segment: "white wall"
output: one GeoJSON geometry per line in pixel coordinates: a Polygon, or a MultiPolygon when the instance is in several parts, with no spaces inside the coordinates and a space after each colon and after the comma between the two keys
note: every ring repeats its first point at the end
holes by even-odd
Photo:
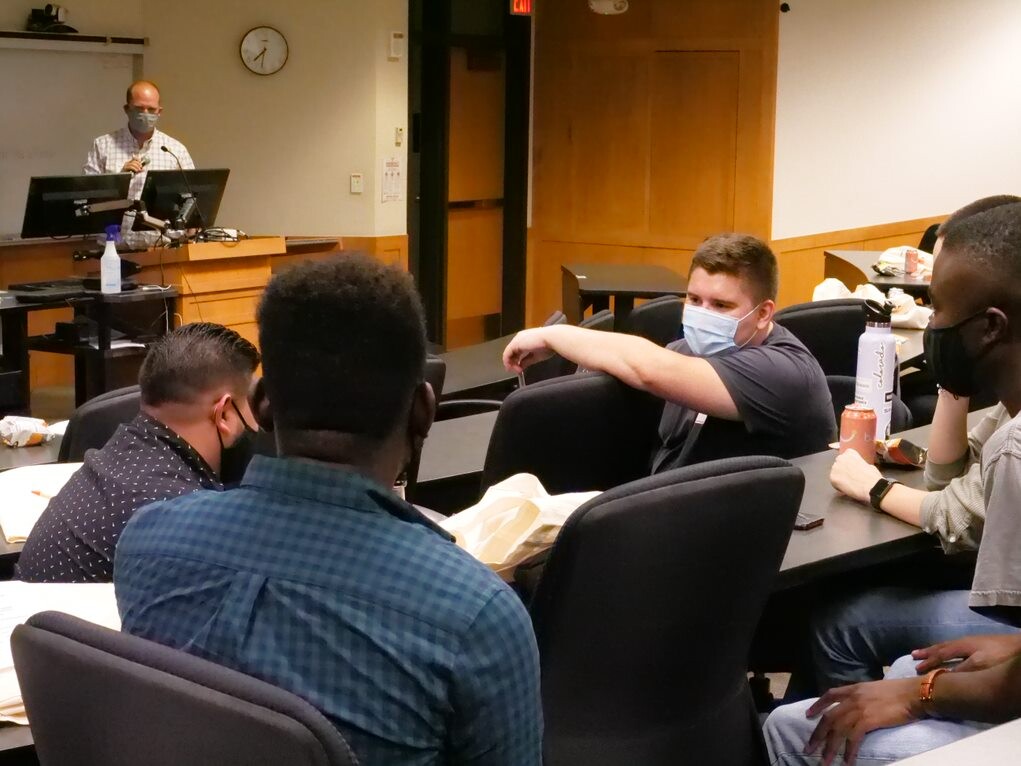
{"type": "MultiPolygon", "coordinates": [[[[83,33],[148,38],[141,72],[160,84],[165,111],[159,127],[185,143],[199,167],[229,167],[232,173],[217,222],[256,234],[380,236],[406,232],[406,201],[381,203],[382,162],[387,157],[407,158],[407,56],[398,61],[387,60],[390,31],[407,31],[407,0],[294,0],[174,0],[77,0],[71,4],[69,22],[83,33]],[[237,53],[241,37],[251,26],[273,25],[287,36],[291,54],[284,69],[265,78],[246,71],[237,53]],[[350,195],[349,178],[352,173],[364,174],[364,194],[350,195]],[[404,145],[394,146],[394,130],[404,128],[404,145]]],[[[101,130],[87,120],[59,119],[59,138],[50,141],[78,159],[64,170],[40,166],[27,175],[78,171],[96,133],[116,129],[125,122],[120,107],[131,73],[126,71],[110,103],[93,104],[101,130]]],[[[0,0],[0,29],[22,29],[31,4],[25,0],[0,0]]],[[[25,191],[19,184],[17,217],[19,223],[25,191]]],[[[73,87],[73,83],[55,82],[53,92],[73,87]]],[[[7,146],[0,134],[0,153],[7,146]]]]}
{"type": "Polygon", "coordinates": [[[166,114],[160,126],[186,144],[199,167],[231,167],[231,180],[217,222],[255,233],[374,235],[405,233],[406,203],[380,203],[379,175],[383,156],[407,150],[393,147],[394,126],[407,127],[407,61],[389,62],[386,58],[388,30],[407,30],[407,0],[303,0],[285,5],[276,0],[178,0],[170,5],[162,0],[142,0],[146,33],[151,43],[145,53],[144,74],[160,84],[166,114]],[[238,55],[239,40],[248,29],[259,24],[273,25],[287,37],[290,53],[286,67],[266,78],[247,72],[238,55]],[[349,176],[356,172],[364,175],[364,194],[349,194],[349,176]]]}
{"type": "Polygon", "coordinates": [[[963,204],[990,193],[1021,193],[1021,0],[802,0],[780,19],[774,186],[773,237],[777,239],[949,213],[963,204]]]}
{"type": "MultiPolygon", "coordinates": [[[[73,0],[69,2],[61,2],[69,11],[67,23],[83,34],[117,36],[143,37],[145,33],[142,22],[142,0],[73,0]]],[[[0,0],[0,29],[7,31],[24,30],[31,8],[42,8],[47,3],[30,0],[0,0]]]]}

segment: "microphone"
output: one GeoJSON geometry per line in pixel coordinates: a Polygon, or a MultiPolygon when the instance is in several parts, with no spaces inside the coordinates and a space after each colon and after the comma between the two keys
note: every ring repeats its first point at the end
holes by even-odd
{"type": "Polygon", "coordinates": [[[187,173],[184,169],[179,157],[166,145],[161,145],[160,149],[173,157],[176,163],[184,181],[189,194],[181,205],[176,223],[178,223],[180,228],[186,228],[187,223],[193,212],[197,213],[201,229],[205,229],[206,225],[201,211],[198,205],[198,200],[191,188],[187,173]]]}

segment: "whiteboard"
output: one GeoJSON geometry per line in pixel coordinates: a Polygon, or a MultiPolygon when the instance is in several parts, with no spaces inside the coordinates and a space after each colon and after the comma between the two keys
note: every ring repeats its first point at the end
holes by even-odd
{"type": "Polygon", "coordinates": [[[122,127],[125,121],[122,109],[125,91],[133,78],[135,55],[128,53],[96,53],[77,51],[0,49],[0,211],[0,240],[15,239],[20,235],[29,180],[34,175],[78,175],[95,137],[122,127]]]}

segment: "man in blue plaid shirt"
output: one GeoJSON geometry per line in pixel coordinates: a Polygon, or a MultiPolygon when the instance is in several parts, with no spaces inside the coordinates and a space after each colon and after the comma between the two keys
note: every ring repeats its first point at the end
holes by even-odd
{"type": "Polygon", "coordinates": [[[281,458],[254,458],[239,489],[216,493],[204,491],[142,508],[127,525],[116,549],[114,579],[124,630],[202,656],[292,691],[319,709],[336,725],[363,764],[476,764],[518,766],[540,765],[542,728],[537,651],[529,617],[517,597],[488,569],[453,544],[452,538],[391,492],[396,477],[420,450],[435,413],[435,395],[423,378],[425,339],[422,308],[410,276],[364,256],[299,265],[271,280],[257,312],[265,375],[252,392],[252,408],[263,426],[273,428],[281,458]]]}

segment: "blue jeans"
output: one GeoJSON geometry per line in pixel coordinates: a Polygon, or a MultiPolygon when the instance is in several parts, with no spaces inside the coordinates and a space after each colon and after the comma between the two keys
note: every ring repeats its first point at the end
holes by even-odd
{"type": "MultiPolygon", "coordinates": [[[[989,728],[993,724],[937,719],[925,719],[894,728],[881,729],[868,733],[862,741],[856,763],[862,766],[875,766],[892,762],[945,745],[989,728]]],[[[821,749],[813,756],[804,755],[804,749],[818,722],[818,717],[809,720],[804,713],[814,700],[807,700],[776,708],[766,721],[764,731],[771,766],[814,766],[821,763],[821,749]]],[[[909,657],[902,657],[894,662],[886,678],[901,678],[916,675],[914,661],[909,657]]],[[[843,764],[842,754],[833,763],[843,764]]]]}
{"type": "Polygon", "coordinates": [[[841,685],[880,679],[885,666],[916,649],[963,636],[1014,632],[1014,629],[973,612],[968,606],[969,591],[934,591],[896,587],[873,589],[833,603],[814,616],[811,634],[812,651],[820,692],[841,685]]]}

